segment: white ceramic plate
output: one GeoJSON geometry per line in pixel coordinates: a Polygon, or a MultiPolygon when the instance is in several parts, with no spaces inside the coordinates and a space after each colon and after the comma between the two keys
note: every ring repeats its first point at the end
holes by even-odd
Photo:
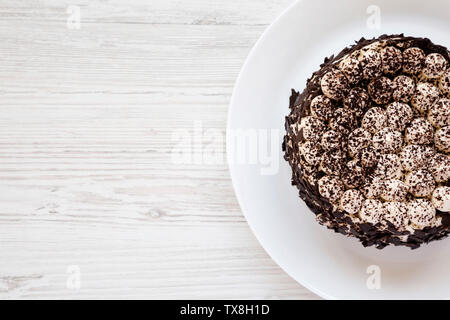
{"type": "Polygon", "coordinates": [[[261,170],[267,166],[263,158],[238,160],[237,139],[227,138],[227,148],[231,174],[238,200],[251,228],[262,245],[272,258],[291,276],[305,287],[325,298],[387,299],[450,298],[450,239],[432,243],[413,251],[407,248],[389,247],[383,250],[362,247],[356,239],[336,234],[317,223],[313,215],[299,197],[296,188],[290,185],[291,169],[282,158],[281,144],[284,131],[284,118],[288,113],[288,100],[291,88],[303,90],[307,78],[318,68],[324,57],[338,52],[363,36],[367,38],[384,34],[404,33],[408,35],[429,37],[435,43],[450,46],[450,1],[446,0],[352,0],[304,0],[294,4],[267,29],[250,54],[241,72],[234,91],[229,114],[228,130],[235,133],[237,129],[252,129],[261,141],[266,130],[277,130],[275,156],[280,168],[273,175],[261,170]],[[380,29],[373,29],[377,20],[377,8],[372,5],[378,5],[381,20],[380,29]]]}

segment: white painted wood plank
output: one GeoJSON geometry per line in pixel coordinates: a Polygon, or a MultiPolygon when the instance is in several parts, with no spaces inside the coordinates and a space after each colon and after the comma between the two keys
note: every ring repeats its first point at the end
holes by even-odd
{"type": "MultiPolygon", "coordinates": [[[[241,1],[204,0],[100,1],[22,1],[2,0],[0,7],[0,299],[31,298],[65,299],[94,298],[155,299],[212,298],[228,299],[287,298],[312,299],[317,297],[287,276],[267,255],[251,233],[236,201],[225,161],[214,164],[176,164],[171,161],[174,130],[182,128],[192,131],[195,123],[200,121],[204,129],[214,129],[224,133],[229,101],[235,79],[251,47],[270,22],[290,4],[291,0],[241,1]],[[67,8],[72,5],[80,6],[81,14],[81,30],[67,29],[67,8]],[[67,288],[68,266],[77,266],[82,274],[80,290],[67,288]]],[[[225,159],[224,141],[215,141],[220,156],[225,159]]]]}

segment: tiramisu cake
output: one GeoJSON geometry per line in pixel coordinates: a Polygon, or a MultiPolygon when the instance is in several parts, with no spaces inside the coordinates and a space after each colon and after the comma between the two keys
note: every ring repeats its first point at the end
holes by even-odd
{"type": "Polygon", "coordinates": [[[409,37],[401,35],[383,36],[371,40],[361,39],[356,44],[325,60],[321,67],[307,82],[307,88],[300,94],[293,89],[290,99],[290,113],[286,118],[286,133],[283,144],[286,159],[292,168],[292,184],[298,187],[300,196],[315,214],[318,222],[342,234],[358,238],[364,246],[375,246],[380,249],[390,244],[407,246],[414,249],[425,243],[446,237],[450,231],[450,59],[448,48],[432,43],[429,39],[409,37]]]}

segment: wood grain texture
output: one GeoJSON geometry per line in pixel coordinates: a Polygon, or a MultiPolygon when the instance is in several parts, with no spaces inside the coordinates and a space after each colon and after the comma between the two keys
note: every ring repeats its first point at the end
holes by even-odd
{"type": "MultiPolygon", "coordinates": [[[[101,298],[138,299],[187,299],[192,298],[249,299],[268,298],[313,299],[317,297],[289,277],[269,258],[251,233],[236,201],[225,161],[214,164],[174,164],[172,156],[175,129],[193,130],[193,126],[200,121],[204,129],[225,130],[228,106],[235,79],[250,49],[263,31],[293,0],[188,0],[158,0],[32,1],[2,0],[0,6],[0,299],[97,299],[101,298]],[[67,23],[69,6],[80,8],[81,29],[69,29],[67,23]],[[81,272],[81,288],[67,287],[70,266],[76,266],[81,272]]],[[[219,157],[225,158],[224,141],[218,140],[219,157]]]]}

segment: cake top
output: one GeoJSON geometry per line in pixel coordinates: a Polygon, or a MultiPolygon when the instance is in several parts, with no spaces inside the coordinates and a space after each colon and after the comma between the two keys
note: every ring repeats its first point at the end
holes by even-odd
{"type": "Polygon", "coordinates": [[[330,63],[325,63],[320,71],[315,73],[309,81],[309,89],[302,96],[301,115],[290,115],[299,120],[291,123],[292,131],[299,132],[300,138],[295,140],[298,144],[298,165],[307,169],[302,173],[305,180],[318,190],[319,195],[337,212],[343,212],[355,223],[370,223],[380,229],[393,227],[399,231],[412,231],[442,225],[442,220],[438,214],[450,212],[450,189],[448,185],[450,174],[450,83],[449,52],[444,48],[435,46],[433,50],[408,38],[397,36],[371,41],[344,51],[330,63]]]}

